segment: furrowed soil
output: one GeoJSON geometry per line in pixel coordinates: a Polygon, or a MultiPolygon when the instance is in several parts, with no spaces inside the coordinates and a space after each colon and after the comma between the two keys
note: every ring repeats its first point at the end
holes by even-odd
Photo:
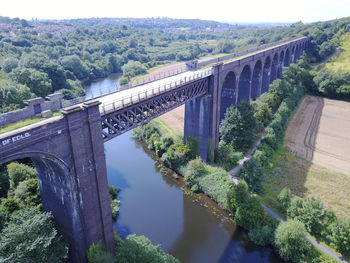
{"type": "Polygon", "coordinates": [[[306,96],[303,100],[296,113],[290,123],[287,130],[285,140],[287,149],[295,155],[320,166],[327,168],[332,171],[345,174],[350,177],[350,103],[342,101],[328,99],[312,96],[306,96]]]}

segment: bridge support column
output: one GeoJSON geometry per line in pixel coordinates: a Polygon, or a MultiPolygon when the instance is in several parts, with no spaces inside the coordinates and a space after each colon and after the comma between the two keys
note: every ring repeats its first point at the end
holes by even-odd
{"type": "MultiPolygon", "coordinates": [[[[101,119],[99,111],[99,102],[94,101],[89,103],[84,103],[83,109],[76,107],[63,109],[68,129],[68,142],[62,142],[70,145],[71,153],[65,158],[70,158],[66,162],[72,165],[70,173],[76,186],[75,193],[69,193],[75,196],[76,201],[72,210],[59,210],[60,215],[57,221],[67,220],[67,218],[72,218],[69,228],[69,233],[63,233],[70,245],[70,262],[86,262],[86,251],[92,243],[103,242],[109,251],[114,249],[114,237],[111,210],[109,201],[108,186],[106,171],[106,164],[102,136],[101,119]]],[[[72,196],[65,196],[66,200],[62,200],[63,203],[71,202],[72,196]]]]}
{"type": "Polygon", "coordinates": [[[205,161],[209,161],[213,158],[214,152],[218,144],[219,140],[220,105],[219,98],[220,73],[222,67],[222,63],[213,66],[213,74],[210,78],[209,85],[209,94],[186,102],[185,107],[185,114],[184,137],[185,143],[188,137],[196,138],[199,142],[199,156],[205,161]]]}

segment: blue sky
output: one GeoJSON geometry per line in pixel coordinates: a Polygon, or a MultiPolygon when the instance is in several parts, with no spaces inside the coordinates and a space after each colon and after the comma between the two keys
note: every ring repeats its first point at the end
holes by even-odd
{"type": "Polygon", "coordinates": [[[220,21],[255,22],[296,22],[298,21],[309,22],[321,21],[350,16],[350,0],[243,0],[178,0],[174,1],[170,0],[93,0],[11,0],[3,0],[0,7],[0,16],[18,17],[28,19],[34,18],[43,19],[89,18],[90,17],[160,17],[183,18],[195,18],[220,21]]]}

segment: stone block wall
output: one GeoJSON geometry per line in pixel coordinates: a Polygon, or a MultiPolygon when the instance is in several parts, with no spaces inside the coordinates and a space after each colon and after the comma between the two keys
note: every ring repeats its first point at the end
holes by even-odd
{"type": "Polygon", "coordinates": [[[62,108],[62,104],[63,94],[58,93],[48,95],[45,99],[40,97],[38,98],[30,99],[24,102],[28,105],[25,108],[18,110],[6,113],[0,114],[0,126],[4,126],[8,124],[14,123],[18,121],[33,117],[39,114],[43,111],[47,110],[51,110],[53,111],[62,108]]]}

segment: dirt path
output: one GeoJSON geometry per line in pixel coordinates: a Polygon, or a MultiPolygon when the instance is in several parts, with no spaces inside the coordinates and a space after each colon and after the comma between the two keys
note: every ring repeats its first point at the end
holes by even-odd
{"type": "Polygon", "coordinates": [[[341,101],[333,100],[312,96],[306,96],[303,100],[296,113],[289,125],[286,134],[286,145],[290,152],[297,156],[334,171],[350,175],[350,103],[341,101]]]}

